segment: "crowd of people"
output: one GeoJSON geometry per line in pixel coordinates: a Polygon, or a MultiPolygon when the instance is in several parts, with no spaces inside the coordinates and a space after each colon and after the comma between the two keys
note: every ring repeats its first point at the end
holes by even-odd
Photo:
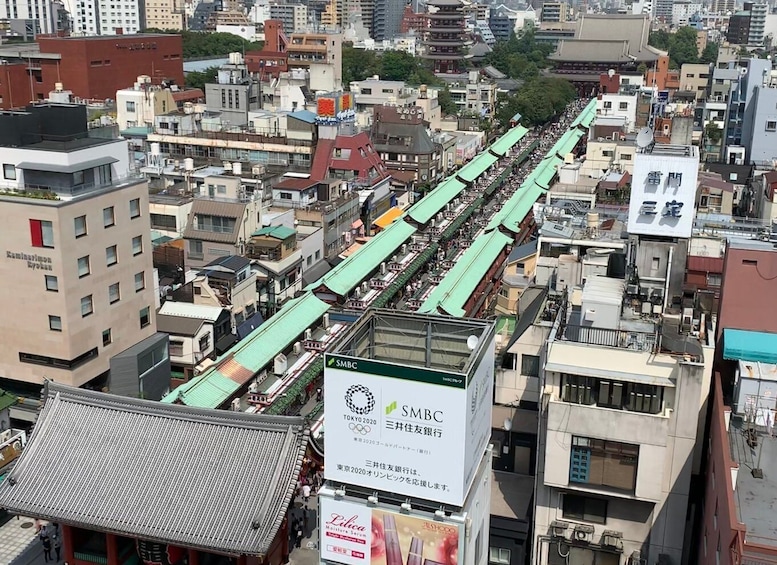
{"type": "Polygon", "coordinates": [[[42,546],[43,550],[44,559],[46,563],[51,561],[57,563],[61,562],[62,542],[58,524],[44,524],[36,520],[36,528],[38,532],[38,538],[42,546]],[[53,549],[54,554],[51,553],[53,549]]]}

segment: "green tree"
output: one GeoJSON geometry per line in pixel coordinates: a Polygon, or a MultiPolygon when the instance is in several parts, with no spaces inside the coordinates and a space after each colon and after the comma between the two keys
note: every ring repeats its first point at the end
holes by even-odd
{"type": "Polygon", "coordinates": [[[700,57],[700,61],[703,63],[710,63],[714,64],[717,62],[718,52],[719,47],[718,43],[708,43],[705,47],[700,57]]]}
{"type": "Polygon", "coordinates": [[[672,38],[670,42],[669,52],[670,60],[674,65],[676,69],[686,63],[696,63],[699,61],[697,44],[697,29],[688,26],[679,28],[672,38]]]}
{"type": "Polygon", "coordinates": [[[344,43],[342,50],[342,72],[344,88],[348,89],[351,82],[363,80],[380,72],[380,65],[378,60],[374,51],[359,49],[355,49],[351,43],[344,43]]]}
{"type": "Polygon", "coordinates": [[[187,73],[185,77],[185,83],[187,87],[202,89],[204,92],[205,84],[217,82],[216,81],[219,68],[216,66],[206,68],[204,71],[195,71],[187,73]]]}
{"type": "Polygon", "coordinates": [[[404,81],[413,73],[417,71],[419,64],[418,60],[410,54],[404,51],[392,51],[385,51],[380,57],[380,66],[381,70],[380,75],[382,79],[387,80],[404,81]]]}
{"type": "Polygon", "coordinates": [[[458,115],[458,107],[454,102],[452,98],[451,94],[447,87],[442,89],[438,93],[437,98],[443,115],[458,115]]]}
{"type": "Polygon", "coordinates": [[[190,59],[225,56],[233,52],[243,52],[262,49],[263,43],[259,42],[250,42],[236,35],[228,33],[183,31],[179,33],[182,36],[183,54],[184,59],[190,59]]]}
{"type": "Polygon", "coordinates": [[[662,50],[668,51],[671,43],[671,34],[667,31],[662,29],[650,33],[649,38],[649,45],[662,50]]]}
{"type": "Polygon", "coordinates": [[[723,134],[721,129],[713,122],[709,122],[704,129],[705,136],[707,140],[710,145],[718,145],[722,139],[723,134]]]}
{"type": "Polygon", "coordinates": [[[511,78],[525,80],[530,80],[538,76],[541,70],[550,66],[549,56],[553,49],[550,44],[540,43],[535,40],[533,28],[529,28],[519,38],[513,33],[508,41],[500,41],[493,46],[492,50],[486,57],[486,64],[492,65],[511,78]]]}
{"type": "Polygon", "coordinates": [[[521,88],[515,96],[498,95],[496,117],[502,127],[508,127],[511,118],[518,112],[522,115],[522,123],[529,125],[540,125],[546,123],[565,108],[569,103],[576,98],[576,92],[571,83],[564,79],[545,77],[540,77],[529,81],[521,88]]]}

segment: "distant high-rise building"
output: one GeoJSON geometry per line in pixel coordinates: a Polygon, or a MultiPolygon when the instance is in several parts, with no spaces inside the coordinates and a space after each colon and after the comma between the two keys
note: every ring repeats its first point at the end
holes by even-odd
{"type": "Polygon", "coordinates": [[[377,41],[381,41],[392,38],[399,34],[404,11],[406,4],[405,0],[374,0],[373,11],[373,18],[372,37],[377,41]]]}
{"type": "Polygon", "coordinates": [[[541,22],[549,22],[558,23],[567,21],[568,17],[568,4],[565,2],[545,2],[542,6],[541,14],[540,18],[541,22]]]}
{"type": "Polygon", "coordinates": [[[114,0],[110,7],[108,3],[97,0],[84,0],[75,3],[75,12],[73,16],[73,33],[88,35],[136,34],[142,29],[143,17],[139,0],[114,0]]]}
{"type": "Polygon", "coordinates": [[[56,21],[57,14],[56,5],[50,0],[10,0],[9,1],[0,3],[0,20],[19,20],[34,21],[30,35],[35,35],[39,33],[46,34],[57,32],[56,21]]]}
{"type": "Polygon", "coordinates": [[[167,31],[178,31],[186,29],[186,19],[183,0],[145,0],[145,29],[157,29],[167,31]]]}

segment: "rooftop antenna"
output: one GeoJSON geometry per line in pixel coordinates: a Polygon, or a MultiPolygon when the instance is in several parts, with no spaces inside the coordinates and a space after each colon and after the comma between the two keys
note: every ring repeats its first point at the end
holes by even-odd
{"type": "Polygon", "coordinates": [[[638,133],[636,137],[636,143],[637,147],[641,149],[646,150],[651,147],[654,143],[654,135],[653,131],[650,127],[646,127],[641,129],[638,133]]]}

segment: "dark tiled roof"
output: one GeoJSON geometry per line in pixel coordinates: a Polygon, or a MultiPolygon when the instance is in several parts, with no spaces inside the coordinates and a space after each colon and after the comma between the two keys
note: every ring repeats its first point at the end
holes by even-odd
{"type": "Polygon", "coordinates": [[[302,191],[311,188],[316,187],[318,183],[316,180],[290,177],[289,178],[285,178],[272,187],[275,189],[284,190],[302,191]]]}
{"type": "Polygon", "coordinates": [[[533,240],[518,246],[514,247],[508,257],[507,262],[509,263],[523,259],[532,255],[537,252],[538,240],[533,240]]]}
{"type": "Polygon", "coordinates": [[[237,240],[242,219],[245,212],[246,204],[237,202],[227,202],[204,199],[195,199],[189,216],[190,219],[184,232],[184,238],[225,243],[235,243],[237,240]],[[197,230],[195,222],[191,221],[196,215],[204,215],[225,217],[236,219],[235,227],[232,233],[222,233],[197,230]]]}
{"type": "Polygon", "coordinates": [[[228,270],[236,273],[250,264],[250,260],[240,255],[232,255],[228,256],[220,257],[204,266],[201,272],[206,272],[213,269],[215,267],[222,267],[218,270],[228,270]]]}
{"type": "Polygon", "coordinates": [[[205,320],[197,318],[182,317],[162,314],[157,314],[157,327],[158,331],[173,335],[184,336],[195,336],[205,322],[205,320]]]}
{"type": "Polygon", "coordinates": [[[302,418],[248,415],[239,412],[207,410],[105,394],[48,382],[44,391],[45,402],[31,438],[14,469],[0,486],[0,506],[15,513],[85,528],[181,546],[225,553],[264,556],[278,533],[293,494],[310,433],[302,418]]]}

